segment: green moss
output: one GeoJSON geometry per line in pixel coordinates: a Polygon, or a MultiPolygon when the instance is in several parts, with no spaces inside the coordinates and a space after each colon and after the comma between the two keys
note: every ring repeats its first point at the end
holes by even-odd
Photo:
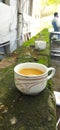
{"type": "Polygon", "coordinates": [[[22,45],[27,46],[31,46],[29,45],[34,44],[36,39],[39,39],[44,40],[49,43],[49,32],[47,28],[44,29],[35,36],[33,37],[29,40],[23,43],[25,44],[22,45]]]}
{"type": "MultiPolygon", "coordinates": [[[[27,130],[29,127],[29,130],[31,129],[34,130],[33,128],[36,128],[34,129],[39,130],[40,128],[45,130],[47,127],[47,130],[48,130],[49,127],[49,130],[51,130],[51,128],[53,129],[55,125],[54,120],[55,122],[55,113],[54,109],[53,110],[52,108],[47,101],[51,95],[51,91],[46,88],[44,91],[39,94],[35,96],[30,96],[24,95],[21,93],[15,88],[13,89],[12,87],[5,96],[3,102],[4,105],[6,105],[4,106],[8,108],[7,114],[4,115],[4,112],[2,115],[2,117],[4,117],[3,121],[5,125],[6,128],[7,122],[6,122],[7,120],[9,125],[8,128],[11,127],[11,124],[9,124],[10,119],[13,117],[15,117],[16,118],[18,123],[16,123],[15,128],[16,126],[16,130],[21,128],[25,128],[27,130]],[[44,129],[43,127],[44,125],[44,129]]],[[[53,109],[54,107],[54,103],[53,105],[52,103],[53,109]]],[[[3,110],[1,111],[3,112],[3,110]]],[[[53,101],[53,98],[52,99],[53,101]]]]}
{"type": "Polygon", "coordinates": [[[18,64],[19,63],[28,62],[35,62],[42,63],[48,66],[50,66],[50,57],[49,42],[47,43],[47,47],[45,51],[36,50],[34,46],[30,46],[35,43],[34,42],[35,39],[41,36],[41,34],[40,33],[44,34],[44,31],[47,36],[46,39],[48,42],[48,31],[49,30],[45,29],[41,32],[39,33],[34,37],[32,38],[28,41],[24,43],[21,47],[14,51],[14,54],[18,55],[14,65],[11,66],[3,69],[0,69],[0,111],[0,122],[1,130],[29,130],[55,130],[56,122],[56,116],[55,101],[53,95],[52,82],[53,81],[49,80],[46,87],[44,91],[35,96],[31,96],[22,94],[20,91],[18,91],[15,85],[14,78],[14,66],[18,64]],[[11,120],[15,118],[16,120],[16,122],[12,123],[11,120]]]}
{"type": "Polygon", "coordinates": [[[18,129],[20,130],[27,130],[22,126],[22,127],[18,129]]]}

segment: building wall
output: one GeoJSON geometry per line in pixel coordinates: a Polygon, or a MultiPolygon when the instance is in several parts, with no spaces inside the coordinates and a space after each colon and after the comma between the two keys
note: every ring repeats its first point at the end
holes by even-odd
{"type": "Polygon", "coordinates": [[[9,32],[7,33],[9,33],[10,41],[10,52],[13,52],[17,47],[17,0],[5,0],[5,4],[9,5],[11,15],[11,19],[10,24],[8,27],[9,32]]]}
{"type": "Polygon", "coordinates": [[[10,35],[11,37],[10,42],[11,48],[10,46],[12,52],[13,50],[14,49],[19,46],[22,45],[23,42],[27,40],[31,37],[31,26],[32,20],[33,18],[31,17],[35,17],[34,14],[35,11],[36,13],[35,8],[37,0],[36,1],[32,0],[5,0],[5,3],[9,5],[14,8],[15,5],[16,7],[16,12],[13,18],[15,18],[12,20],[14,25],[14,28],[12,24],[12,28],[14,29],[10,30],[10,35]],[[23,16],[24,14],[28,15],[25,17],[25,20],[23,16]],[[15,43],[15,47],[14,45],[15,43]],[[14,36],[16,37],[13,37],[14,36]]]}
{"type": "Polygon", "coordinates": [[[32,16],[32,12],[33,4],[33,0],[30,0],[29,3],[29,15],[32,16]]]}
{"type": "Polygon", "coordinates": [[[11,27],[10,30],[11,28],[10,33],[10,48],[11,52],[15,50],[17,47],[17,0],[10,0],[10,2],[11,14],[12,18],[11,16],[11,27]]]}
{"type": "Polygon", "coordinates": [[[3,0],[0,0],[0,2],[3,2],[3,0]]]}
{"type": "Polygon", "coordinates": [[[10,0],[4,0],[2,1],[8,5],[10,4],[10,0]]]}

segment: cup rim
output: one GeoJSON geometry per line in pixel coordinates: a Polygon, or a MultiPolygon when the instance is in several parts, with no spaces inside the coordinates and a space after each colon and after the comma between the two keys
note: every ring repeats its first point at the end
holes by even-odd
{"type": "MultiPolygon", "coordinates": [[[[48,71],[47,66],[43,64],[34,62],[24,62],[26,63],[21,63],[16,65],[14,68],[14,72],[23,77],[31,78],[42,77],[42,76],[45,77],[48,71]],[[46,70],[43,74],[37,75],[27,75],[19,74],[17,71],[20,69],[16,70],[19,66],[24,65],[26,65],[27,63],[29,66],[29,64],[33,65],[32,64],[36,65],[40,66],[39,65],[43,66],[46,70]]],[[[26,68],[26,67],[25,66],[25,68],[26,68]]],[[[28,66],[28,68],[29,68],[29,67],[28,66]]],[[[32,67],[32,68],[33,68],[34,67],[32,67]]]]}
{"type": "Polygon", "coordinates": [[[46,41],[37,39],[36,41],[35,39],[35,43],[38,42],[42,43],[46,43],[46,41]]]}

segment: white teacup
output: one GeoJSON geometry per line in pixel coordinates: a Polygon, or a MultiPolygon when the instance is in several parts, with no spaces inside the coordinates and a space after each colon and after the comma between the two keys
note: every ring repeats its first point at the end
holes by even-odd
{"type": "Polygon", "coordinates": [[[23,93],[25,94],[34,95],[38,94],[39,93],[44,90],[47,84],[47,80],[51,79],[54,75],[55,73],[55,68],[51,67],[48,68],[48,67],[42,64],[31,62],[25,62],[27,63],[22,63],[15,66],[14,71],[14,76],[15,84],[18,89],[19,90],[23,93]],[[23,69],[27,68],[25,69],[29,68],[34,69],[38,69],[40,72],[40,69],[43,73],[44,74],[35,75],[37,74],[31,75],[33,74],[28,75],[22,74],[18,71],[21,71],[23,69]],[[50,74],[47,73],[51,72],[50,73],[50,74]]]}
{"type": "Polygon", "coordinates": [[[37,49],[44,50],[46,47],[46,41],[36,40],[35,43],[35,48],[37,49]]]}

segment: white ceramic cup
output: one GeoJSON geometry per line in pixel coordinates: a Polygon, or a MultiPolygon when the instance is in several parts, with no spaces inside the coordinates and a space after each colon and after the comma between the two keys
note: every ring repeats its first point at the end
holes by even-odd
{"type": "Polygon", "coordinates": [[[35,48],[37,49],[44,50],[46,47],[46,41],[36,40],[35,43],[35,48]]]}
{"type": "Polygon", "coordinates": [[[47,81],[53,77],[55,73],[55,68],[51,67],[48,68],[48,67],[42,64],[38,63],[30,62],[25,62],[27,63],[22,63],[15,66],[14,69],[14,76],[15,84],[18,89],[19,90],[23,93],[25,94],[34,95],[38,94],[39,93],[44,90],[47,84],[47,81]],[[20,70],[26,68],[31,68],[35,69],[42,70],[44,73],[40,75],[36,75],[34,76],[32,75],[28,76],[30,75],[26,76],[17,72],[20,70]],[[51,72],[50,73],[50,74],[47,73],[51,72]]]}

